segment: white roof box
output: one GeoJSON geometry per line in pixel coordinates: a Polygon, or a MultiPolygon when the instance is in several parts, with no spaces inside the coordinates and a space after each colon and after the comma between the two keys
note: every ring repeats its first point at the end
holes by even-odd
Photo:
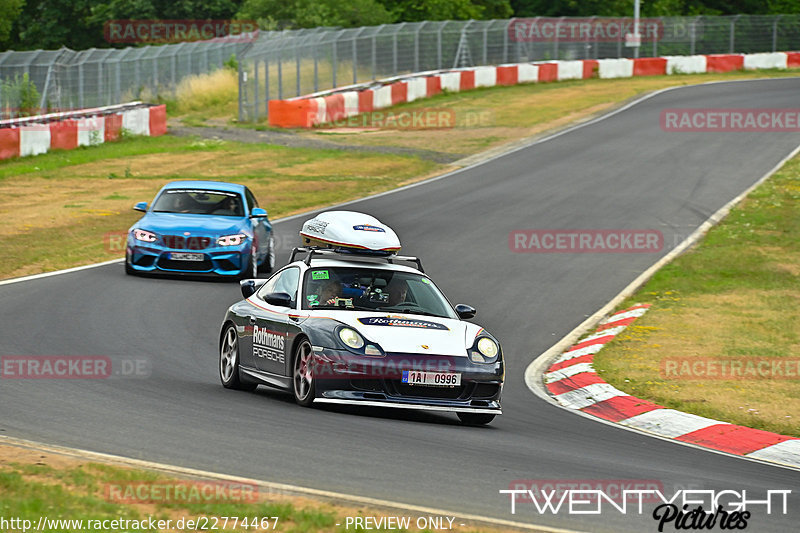
{"type": "Polygon", "coordinates": [[[300,232],[303,245],[336,248],[348,248],[356,251],[394,253],[398,252],[401,247],[400,241],[393,230],[370,215],[349,211],[327,211],[319,214],[314,218],[305,222],[300,232]]]}

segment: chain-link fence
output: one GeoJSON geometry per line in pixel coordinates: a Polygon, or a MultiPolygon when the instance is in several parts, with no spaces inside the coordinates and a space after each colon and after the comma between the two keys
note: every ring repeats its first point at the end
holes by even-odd
{"type": "Polygon", "coordinates": [[[0,53],[0,118],[10,118],[31,113],[77,109],[110,105],[133,100],[152,101],[157,98],[172,95],[176,86],[186,76],[209,72],[221,67],[232,55],[240,56],[252,43],[220,39],[213,41],[186,42],[173,45],[133,47],[121,49],[91,49],[77,52],[69,49],[26,51],[9,51],[0,53]]]}
{"type": "Polygon", "coordinates": [[[640,27],[641,43],[639,49],[626,46],[626,34],[633,32],[633,18],[539,18],[482,21],[454,21],[406,23],[349,29],[323,28],[277,32],[262,32],[239,63],[239,120],[258,121],[267,115],[267,100],[289,98],[332,88],[415,72],[470,66],[534,61],[634,57],[637,53],[641,57],[722,53],[749,53],[800,50],[800,15],[755,16],[739,15],[715,17],[669,17],[642,19],[640,27]]]}

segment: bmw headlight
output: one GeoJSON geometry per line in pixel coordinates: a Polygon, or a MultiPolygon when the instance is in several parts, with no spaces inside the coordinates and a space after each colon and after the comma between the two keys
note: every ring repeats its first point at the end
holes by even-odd
{"type": "Polygon", "coordinates": [[[364,346],[365,342],[363,338],[359,333],[354,330],[350,328],[342,328],[339,332],[339,337],[344,344],[349,347],[354,349],[359,350],[364,346]]]}
{"type": "Polygon", "coordinates": [[[235,234],[222,236],[217,239],[217,244],[220,246],[236,246],[240,245],[244,242],[247,237],[245,234],[239,233],[241,234],[235,234]]]}
{"type": "Polygon", "coordinates": [[[156,234],[151,232],[140,229],[134,229],[133,232],[134,238],[139,241],[151,243],[157,240],[156,234]]]}
{"type": "Polygon", "coordinates": [[[481,337],[469,352],[471,361],[478,363],[489,363],[495,361],[499,354],[499,346],[494,340],[488,337],[481,337]]]}

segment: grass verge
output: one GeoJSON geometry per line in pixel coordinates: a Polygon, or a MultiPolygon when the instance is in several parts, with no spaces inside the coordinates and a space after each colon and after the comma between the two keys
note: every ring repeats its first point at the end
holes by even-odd
{"type": "Polygon", "coordinates": [[[593,359],[596,370],[612,385],[628,393],[679,410],[735,424],[800,437],[800,255],[800,155],[787,162],[777,173],[756,189],[694,248],[660,270],[641,290],[621,305],[652,303],[650,311],[614,339],[593,359]]]}
{"type": "MultiPolygon", "coordinates": [[[[73,521],[52,524],[42,530],[64,532],[79,532],[91,529],[113,531],[175,531],[212,530],[243,531],[272,531],[298,533],[365,531],[347,522],[347,518],[366,517],[376,520],[389,516],[407,516],[411,526],[404,531],[429,531],[415,527],[417,514],[320,502],[301,497],[271,493],[265,489],[253,485],[207,480],[191,480],[168,477],[155,472],[86,461],[72,457],[20,447],[0,444],[0,517],[6,520],[28,520],[35,528],[43,517],[50,521],[73,521]],[[138,527],[129,522],[112,523],[111,520],[144,521],[145,527],[138,527]]],[[[498,532],[504,530],[458,525],[464,521],[455,518],[455,529],[463,533],[498,532]]],[[[22,531],[21,527],[8,524],[6,531],[22,531]]],[[[397,531],[397,528],[377,528],[372,531],[397,531]]]]}
{"type": "Polygon", "coordinates": [[[0,214],[5,222],[0,229],[0,277],[8,278],[112,259],[123,255],[124,232],[141,216],[130,208],[137,201],[150,201],[165,182],[178,179],[207,179],[238,182],[249,186],[274,218],[320,206],[335,204],[399,186],[432,175],[442,169],[440,165],[414,157],[363,152],[296,148],[165,136],[157,138],[134,138],[100,146],[7,161],[0,165],[0,214]]]}

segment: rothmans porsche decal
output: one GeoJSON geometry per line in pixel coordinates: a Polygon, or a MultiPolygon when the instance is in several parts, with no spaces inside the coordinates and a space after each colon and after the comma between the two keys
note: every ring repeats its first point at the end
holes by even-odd
{"type": "Polygon", "coordinates": [[[443,324],[434,322],[393,317],[364,317],[357,320],[364,325],[375,326],[382,326],[405,327],[423,329],[449,330],[449,328],[443,324]]]}

